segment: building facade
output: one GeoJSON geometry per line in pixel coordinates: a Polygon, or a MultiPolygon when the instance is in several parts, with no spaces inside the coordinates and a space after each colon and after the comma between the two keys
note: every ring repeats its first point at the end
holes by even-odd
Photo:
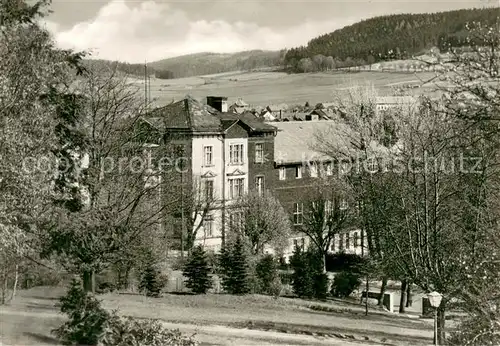
{"type": "MultiPolygon", "coordinates": [[[[333,135],[336,132],[328,130],[328,126],[334,127],[339,125],[332,121],[320,120],[316,121],[296,121],[273,123],[279,130],[275,139],[275,184],[273,188],[273,192],[285,209],[290,214],[294,230],[294,234],[284,255],[285,258],[289,259],[297,245],[307,248],[310,244],[308,237],[301,231],[310,205],[307,199],[314,199],[313,190],[321,188],[325,181],[332,178],[339,173],[339,165],[329,156],[311,149],[315,147],[315,136],[318,131],[326,130],[333,135]]],[[[343,232],[335,236],[332,242],[330,252],[342,252],[360,254],[364,254],[365,250],[362,242],[363,234],[359,228],[354,225],[349,225],[343,232]]],[[[332,192],[340,200],[324,202],[338,203],[343,208],[355,208],[342,198],[342,193],[332,192]]],[[[340,137],[344,131],[338,131],[340,137]]]]}
{"type": "MultiPolygon", "coordinates": [[[[209,96],[205,105],[191,97],[152,111],[145,120],[161,143],[158,147],[164,154],[180,156],[185,164],[182,170],[175,170],[179,178],[179,184],[174,184],[170,193],[175,193],[175,188],[191,192],[201,204],[209,207],[203,213],[194,211],[187,203],[192,203],[192,198],[181,201],[180,212],[174,213],[173,227],[182,234],[187,231],[184,227],[192,227],[197,230],[195,243],[217,252],[226,238],[226,229],[236,222],[241,222],[241,212],[232,208],[236,200],[251,191],[262,193],[269,191],[276,196],[289,215],[295,231],[284,256],[289,259],[295,246],[310,246],[307,237],[302,231],[306,197],[312,187],[321,184],[321,178],[334,176],[336,164],[326,155],[322,155],[312,149],[315,131],[335,122],[325,120],[321,121],[266,123],[256,118],[254,114],[247,112],[236,114],[227,112],[227,97],[209,96]],[[192,223],[185,222],[193,217],[192,223]]],[[[351,227],[334,239],[331,250],[362,254],[362,236],[359,229],[351,227]]]]}

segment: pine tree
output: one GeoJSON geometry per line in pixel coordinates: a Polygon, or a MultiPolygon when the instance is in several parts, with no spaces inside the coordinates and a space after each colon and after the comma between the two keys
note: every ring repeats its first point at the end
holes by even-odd
{"type": "Polygon", "coordinates": [[[150,297],[159,297],[163,286],[160,279],[160,273],[155,267],[154,263],[152,259],[149,259],[143,271],[141,276],[141,280],[139,285],[139,289],[141,292],[145,292],[146,295],[150,297]]]}
{"type": "Polygon", "coordinates": [[[294,272],[292,278],[292,286],[295,294],[300,297],[322,299],[322,300],[326,299],[328,291],[328,277],[323,271],[322,259],[320,254],[312,248],[305,251],[298,247],[297,246],[291,260],[291,265],[294,272]]]}
{"type": "Polygon", "coordinates": [[[246,294],[250,292],[249,272],[249,268],[243,242],[239,236],[235,243],[233,244],[232,249],[223,248],[220,257],[220,264],[222,273],[222,285],[227,292],[231,294],[246,294]]]}
{"type": "Polygon", "coordinates": [[[205,294],[212,284],[210,276],[209,277],[210,270],[205,252],[201,246],[198,246],[194,248],[183,272],[183,275],[187,277],[186,287],[192,290],[193,293],[200,294],[205,294]]]}
{"type": "Polygon", "coordinates": [[[292,283],[293,290],[295,294],[299,297],[303,297],[310,298],[314,296],[313,278],[311,273],[309,269],[309,262],[306,254],[301,248],[297,246],[291,259],[291,265],[293,270],[292,283]]]}
{"type": "Polygon", "coordinates": [[[279,277],[277,263],[272,255],[266,255],[260,259],[256,266],[256,274],[258,279],[259,285],[259,293],[272,294],[273,289],[273,285],[278,277],[279,277]]]}
{"type": "Polygon", "coordinates": [[[250,289],[249,280],[249,268],[243,243],[240,236],[235,243],[231,254],[232,264],[231,277],[232,275],[232,294],[245,294],[249,293],[250,289]]]}
{"type": "Polygon", "coordinates": [[[226,244],[225,246],[222,246],[221,251],[218,257],[218,261],[219,273],[222,280],[222,285],[224,289],[229,292],[231,286],[232,288],[231,277],[230,273],[232,268],[231,261],[231,251],[226,244]]]}

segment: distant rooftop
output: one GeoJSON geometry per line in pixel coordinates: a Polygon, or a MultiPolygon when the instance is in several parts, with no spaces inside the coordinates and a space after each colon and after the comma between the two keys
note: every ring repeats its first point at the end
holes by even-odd
{"type": "Polygon", "coordinates": [[[233,121],[238,120],[242,121],[251,131],[273,132],[278,131],[276,127],[270,124],[264,122],[258,119],[255,115],[250,112],[245,112],[241,114],[227,113],[220,113],[216,116],[225,121],[231,120],[233,121]]]}
{"type": "Polygon", "coordinates": [[[242,98],[238,98],[238,99],[235,103],[236,106],[241,107],[247,107],[248,105],[247,103],[242,100],[242,98]]]}
{"type": "Polygon", "coordinates": [[[316,134],[322,132],[328,134],[329,139],[335,141],[338,145],[347,147],[347,144],[353,131],[346,125],[335,121],[325,120],[317,121],[299,121],[277,122],[271,122],[279,130],[275,139],[275,160],[276,164],[283,164],[300,163],[309,160],[313,160],[326,161],[332,158],[315,150],[316,146],[316,134]]]}
{"type": "Polygon", "coordinates": [[[202,103],[188,95],[183,100],[152,110],[149,115],[145,117],[147,121],[156,127],[162,130],[171,129],[183,130],[201,132],[207,131],[212,132],[221,130],[221,124],[219,118],[214,115],[218,113],[217,110],[207,105],[202,103]]]}
{"type": "Polygon", "coordinates": [[[411,96],[382,96],[376,98],[376,103],[379,104],[410,104],[416,102],[417,100],[415,97],[411,96]]]}

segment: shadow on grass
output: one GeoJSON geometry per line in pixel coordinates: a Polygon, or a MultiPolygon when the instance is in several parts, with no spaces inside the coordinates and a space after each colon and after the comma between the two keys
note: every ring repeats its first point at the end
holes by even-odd
{"type": "Polygon", "coordinates": [[[28,296],[30,299],[45,300],[57,301],[61,298],[59,297],[53,297],[37,296],[28,296]]]}
{"type": "Polygon", "coordinates": [[[58,306],[54,304],[44,304],[28,302],[23,306],[29,311],[37,311],[35,310],[51,311],[58,310],[58,306]]]}
{"type": "Polygon", "coordinates": [[[166,295],[187,296],[191,296],[195,295],[194,293],[190,292],[169,292],[164,295],[166,295]]]}
{"type": "Polygon", "coordinates": [[[332,335],[336,337],[344,338],[355,335],[361,336],[367,341],[372,341],[381,342],[385,344],[391,344],[396,343],[396,345],[409,342],[414,345],[429,344],[430,337],[418,336],[408,336],[404,334],[396,334],[383,331],[378,331],[339,327],[323,327],[314,325],[279,323],[253,320],[255,321],[237,322],[227,324],[233,327],[240,328],[246,328],[256,330],[268,330],[284,333],[302,334],[309,335],[323,336],[332,335]]]}
{"type": "Polygon", "coordinates": [[[60,345],[60,342],[56,338],[42,334],[29,332],[25,332],[24,335],[28,336],[33,339],[40,343],[48,344],[53,345],[60,345]]]}
{"type": "MultiPolygon", "coordinates": [[[[166,292],[161,295],[163,296],[167,296],[171,295],[176,296],[191,296],[195,295],[194,293],[190,292],[166,292]]],[[[133,292],[123,292],[115,291],[117,292],[113,292],[113,293],[121,295],[138,296],[144,296],[144,294],[137,293],[133,292]]]]}

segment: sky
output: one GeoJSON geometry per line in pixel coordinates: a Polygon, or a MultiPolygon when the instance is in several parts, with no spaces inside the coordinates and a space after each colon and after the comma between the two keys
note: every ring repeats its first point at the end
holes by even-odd
{"type": "Polygon", "coordinates": [[[145,1],[119,0],[53,0],[51,8],[53,13],[44,20],[46,26],[53,34],[57,45],[62,48],[90,51],[93,58],[139,63],[192,53],[206,52],[227,53],[253,49],[274,50],[305,45],[310,39],[371,17],[388,14],[434,12],[476,7],[498,6],[500,0],[439,0],[435,1],[403,0],[384,1],[380,0],[259,0],[167,0],[145,1]]]}

